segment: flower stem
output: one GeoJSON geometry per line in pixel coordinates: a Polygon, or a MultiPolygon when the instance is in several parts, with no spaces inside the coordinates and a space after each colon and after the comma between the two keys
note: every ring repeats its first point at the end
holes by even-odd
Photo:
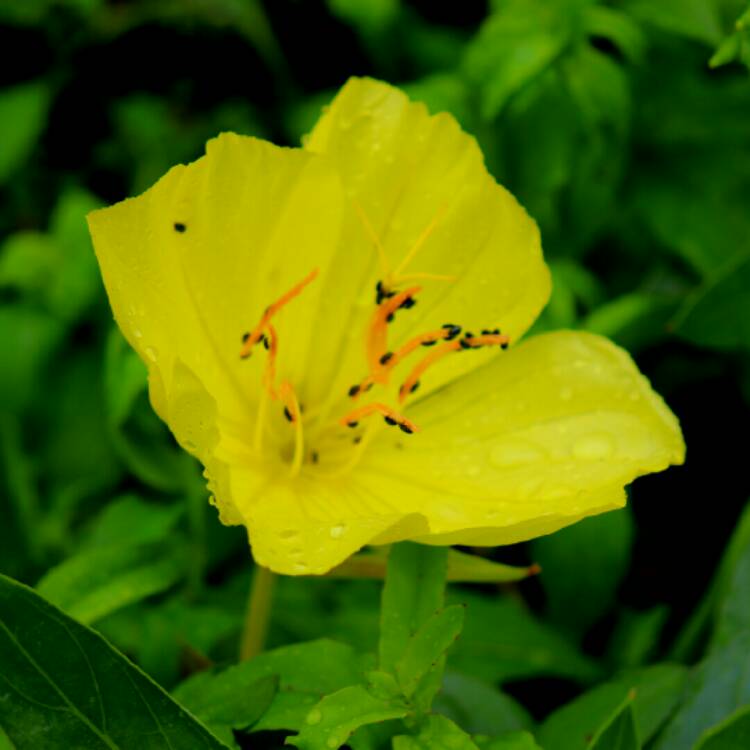
{"type": "Polygon", "coordinates": [[[276,577],[274,573],[266,568],[256,565],[251,582],[244,625],[240,645],[240,660],[247,660],[262,652],[264,646],[269,624],[273,592],[276,577]]]}

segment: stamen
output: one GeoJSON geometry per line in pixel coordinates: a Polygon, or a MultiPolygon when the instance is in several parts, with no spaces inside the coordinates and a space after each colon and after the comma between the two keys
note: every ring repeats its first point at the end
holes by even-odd
{"type": "Polygon", "coordinates": [[[438,210],[435,216],[428,226],[424,229],[406,255],[393,272],[393,277],[400,278],[401,274],[418,253],[426,241],[432,234],[441,220],[443,219],[447,211],[448,204],[444,203],[438,210]]]}
{"type": "Polygon", "coordinates": [[[294,454],[290,469],[290,475],[293,477],[299,474],[302,464],[304,456],[304,438],[300,407],[296,395],[292,386],[288,381],[284,381],[279,388],[279,397],[284,404],[284,413],[295,428],[295,445],[294,454]]]}
{"type": "Polygon", "coordinates": [[[358,408],[352,411],[340,419],[340,423],[344,426],[351,427],[356,427],[361,419],[376,413],[382,414],[387,424],[392,425],[398,425],[401,430],[409,434],[420,431],[418,426],[408,419],[383,403],[376,402],[358,408]]]}
{"type": "MultiPolygon", "coordinates": [[[[467,332],[460,340],[451,340],[440,346],[416,365],[399,389],[399,402],[402,403],[410,394],[415,392],[419,386],[421,377],[427,369],[445,356],[453,352],[468,349],[478,349],[486,346],[499,345],[503,350],[507,348],[510,340],[507,335],[500,334],[497,328],[498,332],[483,332],[479,337],[467,332]]],[[[446,328],[449,332],[451,329],[446,328]]]]}
{"type": "Polygon", "coordinates": [[[372,376],[378,370],[380,357],[386,352],[387,330],[387,325],[397,310],[403,307],[407,309],[415,305],[414,296],[421,291],[421,287],[415,286],[397,293],[386,299],[376,308],[371,321],[367,343],[367,351],[369,368],[372,376]]]}
{"type": "Polygon", "coordinates": [[[267,307],[263,314],[259,323],[252,331],[243,335],[243,346],[240,353],[240,358],[247,358],[250,354],[252,349],[263,337],[265,329],[268,328],[271,318],[282,308],[301,293],[319,274],[319,269],[314,269],[304,279],[294,286],[277,300],[267,307]]]}

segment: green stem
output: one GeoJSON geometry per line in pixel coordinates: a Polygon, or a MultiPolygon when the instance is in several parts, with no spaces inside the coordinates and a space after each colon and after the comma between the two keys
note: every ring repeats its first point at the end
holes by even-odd
{"type": "Polygon", "coordinates": [[[251,583],[245,619],[240,646],[240,660],[247,660],[262,652],[268,630],[271,611],[272,599],[276,576],[272,571],[256,564],[251,583]]]}

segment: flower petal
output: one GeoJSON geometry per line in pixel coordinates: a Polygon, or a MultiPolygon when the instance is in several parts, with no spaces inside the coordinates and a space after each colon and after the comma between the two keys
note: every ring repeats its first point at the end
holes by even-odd
{"type": "Polygon", "coordinates": [[[422,429],[407,438],[391,431],[383,431],[357,469],[358,480],[380,496],[388,498],[405,513],[423,514],[429,521],[432,540],[424,536],[419,540],[439,543],[506,544],[546,533],[591,514],[616,507],[624,503],[623,487],[640,475],[661,470],[684,460],[684,444],[677,420],[636,367],[627,353],[602,337],[580,332],[560,332],[534,337],[481,368],[416,403],[408,414],[422,429]]]}
{"type": "MultiPolygon", "coordinates": [[[[444,113],[432,117],[422,103],[412,103],[401,91],[378,81],[353,78],[344,86],[304,144],[308,150],[326,154],[338,165],[349,202],[339,260],[339,287],[326,312],[328,322],[351,321],[362,327],[353,313],[372,310],[375,280],[385,278],[367,224],[381,242],[390,272],[395,270],[415,246],[419,248],[401,273],[448,275],[452,280],[408,281],[425,287],[414,310],[398,315],[391,327],[395,345],[416,333],[451,323],[475,330],[499,327],[515,341],[531,325],[550,295],[550,277],[543,260],[537,226],[515,199],[488,174],[475,139],[462,131],[452,116],[444,113]]],[[[431,389],[482,363],[488,354],[476,351],[472,357],[448,357],[423,386],[431,389]]],[[[347,379],[364,361],[361,346],[350,346],[345,356],[321,356],[324,361],[333,359],[347,379]]],[[[321,367],[314,375],[319,391],[330,387],[334,370],[321,367]]]]}
{"type": "MultiPolygon", "coordinates": [[[[141,196],[89,214],[89,226],[115,317],[131,345],[136,349],[152,373],[152,403],[165,420],[165,401],[172,389],[175,361],[183,361],[216,401],[220,419],[235,421],[245,430],[257,402],[264,355],[240,361],[241,335],[255,326],[267,306],[316,268],[326,274],[339,237],[343,196],[339,178],[327,160],[301,150],[283,149],[253,138],[225,134],[207,143],[207,155],[189,165],[176,167],[141,196]]],[[[282,311],[276,321],[280,339],[280,377],[300,380],[314,342],[313,319],[324,285],[317,282],[295,300],[293,314],[282,311]]]]}

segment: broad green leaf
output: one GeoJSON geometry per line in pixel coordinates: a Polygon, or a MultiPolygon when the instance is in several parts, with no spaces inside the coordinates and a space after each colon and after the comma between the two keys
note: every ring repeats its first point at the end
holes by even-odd
{"type": "Polygon", "coordinates": [[[41,232],[28,230],[15,233],[7,238],[0,249],[0,287],[16,289],[30,295],[40,294],[49,286],[59,261],[58,247],[53,238],[41,232]]]}
{"type": "Polygon", "coordinates": [[[46,117],[50,101],[50,91],[48,85],[40,80],[0,90],[0,177],[0,184],[5,182],[19,166],[23,164],[33,149],[46,123],[46,117]]]}
{"type": "Polygon", "coordinates": [[[434,714],[427,717],[416,736],[399,735],[393,739],[393,750],[480,750],[469,735],[449,719],[440,715],[434,714]]]}
{"type": "Polygon", "coordinates": [[[744,707],[716,726],[706,732],[695,746],[695,750],[746,750],[750,745],[750,707],[744,707]]]}
{"type": "Polygon", "coordinates": [[[617,589],[628,568],[635,527],[628,508],[619,511],[593,516],[553,534],[535,540],[532,544],[532,556],[539,561],[543,571],[540,581],[545,590],[549,615],[556,622],[577,635],[581,635],[608,610],[615,599],[617,589]],[[572,600],[576,601],[576,607],[569,606],[572,600]]]}
{"type": "Polygon", "coordinates": [[[375,697],[360,685],[353,685],[326,696],[309,711],[298,734],[286,741],[302,750],[335,750],[345,744],[353,732],[360,727],[406,716],[408,711],[405,705],[397,701],[390,701],[375,697]]]}
{"type": "Polygon", "coordinates": [[[596,4],[592,4],[585,8],[584,17],[587,33],[592,36],[608,39],[632,62],[639,63],[643,60],[646,47],[645,35],[639,26],[626,14],[617,9],[596,4]]]}
{"type": "Polygon", "coordinates": [[[406,542],[391,546],[386,580],[383,589],[381,608],[379,653],[380,668],[389,671],[394,671],[398,662],[402,658],[411,638],[424,623],[443,605],[447,564],[447,549],[406,542]]]}
{"type": "Polygon", "coordinates": [[[654,750],[682,750],[693,747],[702,734],[740,708],[750,703],[750,631],[745,630],[730,642],[714,650],[694,671],[680,708],[660,736],[654,750]]]}
{"type": "Polygon", "coordinates": [[[635,668],[648,663],[659,646],[662,634],[669,618],[670,611],[668,607],[661,605],[644,611],[638,611],[626,609],[622,609],[609,643],[608,650],[610,661],[623,668],[635,668]]]}
{"type": "Polygon", "coordinates": [[[674,327],[679,334],[694,343],[711,348],[722,349],[750,348],[750,253],[740,253],[709,277],[704,283],[686,302],[674,320],[674,327]]]}
{"type": "Polygon", "coordinates": [[[642,750],[632,704],[633,697],[631,694],[610,720],[597,733],[591,743],[591,750],[642,750]]]}
{"type": "Polygon", "coordinates": [[[45,601],[30,589],[0,575],[0,723],[16,750],[67,748],[107,749],[140,747],[152,750],[173,750],[179,747],[214,750],[225,747],[159,687],[95,632],[79,624],[45,601]]]}
{"type": "Polygon", "coordinates": [[[471,734],[494,736],[525,729],[530,729],[533,723],[531,717],[525,709],[512,698],[486,682],[464,675],[449,672],[444,675],[443,685],[434,702],[433,710],[448,717],[471,734]]]}
{"type": "Polygon", "coordinates": [[[356,29],[361,33],[366,34],[380,33],[388,27],[396,18],[399,12],[400,0],[327,0],[327,5],[332,14],[338,17],[356,29]]]}
{"type": "MultiPolygon", "coordinates": [[[[412,697],[426,675],[440,664],[446,652],[459,636],[464,622],[464,606],[454,605],[434,613],[417,631],[410,639],[401,658],[396,665],[396,673],[404,694],[408,698],[412,697]]],[[[434,696],[429,694],[425,700],[429,704],[434,696]]]]}
{"type": "Polygon", "coordinates": [[[597,664],[583,655],[570,641],[557,631],[539,621],[515,601],[498,596],[492,598],[463,592],[450,595],[450,601],[468,604],[462,636],[450,652],[448,662],[449,668],[493,683],[539,676],[557,676],[584,682],[592,681],[601,673],[597,664]]]}
{"type": "Polygon", "coordinates": [[[187,682],[184,688],[178,690],[175,694],[181,704],[208,727],[217,737],[230,747],[234,747],[233,729],[247,729],[256,724],[273,702],[279,686],[279,679],[277,675],[248,679],[250,673],[236,670],[228,670],[218,675],[200,673],[187,682]]]}
{"type": "Polygon", "coordinates": [[[750,543],[741,552],[734,565],[728,580],[724,598],[719,607],[716,614],[716,625],[711,642],[711,648],[727,644],[736,636],[744,632],[750,632],[750,577],[750,543]]]}
{"type": "Polygon", "coordinates": [[[86,550],[67,559],[58,566],[47,572],[37,585],[37,589],[40,594],[81,622],[89,624],[119,609],[152,595],[166,590],[178,582],[184,573],[184,562],[174,546],[159,543],[133,546],[128,544],[86,550]]]}
{"type": "Polygon", "coordinates": [[[600,685],[553,712],[541,725],[538,734],[538,739],[544,750],[586,750],[589,746],[590,739],[622,705],[631,691],[635,691],[633,709],[639,737],[645,742],[651,739],[670,715],[680,700],[684,690],[688,671],[683,666],[664,664],[646,668],[604,684],[600,685]]]}
{"type": "Polygon", "coordinates": [[[276,729],[299,730],[305,725],[305,718],[322,697],[362,681],[367,662],[350,647],[330,640],[319,640],[284,647],[265,652],[249,660],[217,673],[201,673],[180,684],[173,694],[179,701],[199,714],[209,709],[213,696],[234,690],[241,691],[244,687],[270,677],[279,677],[278,689],[270,706],[253,729],[276,729]]]}

